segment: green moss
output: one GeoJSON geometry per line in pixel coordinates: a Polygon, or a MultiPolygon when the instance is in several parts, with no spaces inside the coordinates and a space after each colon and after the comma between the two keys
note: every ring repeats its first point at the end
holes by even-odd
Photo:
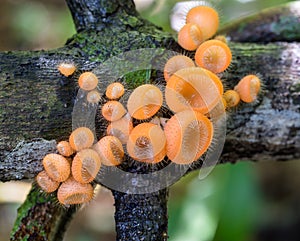
{"type": "Polygon", "coordinates": [[[300,92],[300,83],[296,84],[291,88],[291,92],[300,92]]]}
{"type": "Polygon", "coordinates": [[[241,33],[245,31],[243,30],[247,27],[247,23],[243,22],[239,25],[238,32],[241,33]]]}
{"type": "Polygon", "coordinates": [[[92,30],[83,31],[73,36],[69,43],[68,47],[75,48],[74,51],[79,51],[86,54],[91,62],[102,62],[110,57],[115,56],[126,51],[131,50],[145,48],[153,48],[170,45],[170,42],[175,43],[171,35],[162,31],[155,26],[145,23],[140,19],[135,16],[130,16],[125,13],[125,15],[119,19],[121,26],[115,24],[113,28],[105,27],[99,31],[90,31],[92,30]]]}
{"type": "Polygon", "coordinates": [[[127,88],[132,89],[134,89],[143,84],[151,83],[150,82],[151,74],[151,70],[140,70],[138,71],[130,72],[124,76],[123,75],[123,80],[125,81],[127,88]]]}
{"type": "MultiPolygon", "coordinates": [[[[39,205],[53,202],[55,196],[51,195],[52,194],[47,195],[34,185],[33,186],[30,192],[27,197],[26,201],[18,208],[18,215],[11,233],[11,240],[14,240],[14,237],[16,233],[20,232],[24,232],[24,230],[22,230],[22,226],[26,225],[26,230],[32,230],[34,231],[39,230],[39,236],[45,237],[44,238],[44,240],[47,240],[47,236],[46,238],[47,232],[44,230],[40,228],[44,226],[44,224],[39,223],[39,219],[28,219],[31,217],[30,214],[32,212],[32,208],[39,205]],[[27,218],[30,222],[23,223],[27,218]]],[[[26,241],[29,240],[30,236],[26,234],[22,240],[26,241]]]]}
{"type": "Polygon", "coordinates": [[[279,22],[271,25],[271,29],[277,34],[283,36],[286,40],[295,39],[299,39],[300,37],[299,24],[299,20],[297,17],[293,16],[289,16],[282,15],[284,16],[279,16],[279,22]]]}
{"type": "Polygon", "coordinates": [[[120,21],[125,25],[127,25],[133,28],[137,27],[138,26],[142,25],[142,23],[140,19],[135,16],[129,15],[126,14],[124,17],[120,18],[120,21]]]}
{"type": "Polygon", "coordinates": [[[247,16],[243,18],[232,21],[222,27],[219,31],[220,34],[226,34],[231,37],[234,41],[253,42],[265,42],[288,41],[299,41],[300,37],[299,18],[298,5],[293,2],[286,4],[267,9],[253,15],[247,16]]]}
{"type": "Polygon", "coordinates": [[[114,1],[101,0],[100,7],[101,5],[101,9],[103,12],[103,14],[110,14],[114,13],[117,9],[117,5],[114,2],[114,1]]]}

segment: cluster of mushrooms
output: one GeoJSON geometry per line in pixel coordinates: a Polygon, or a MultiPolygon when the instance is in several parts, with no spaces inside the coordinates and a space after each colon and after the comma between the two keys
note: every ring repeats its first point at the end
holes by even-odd
{"type": "MultiPolygon", "coordinates": [[[[212,144],[214,133],[213,119],[225,113],[226,109],[237,106],[240,100],[249,103],[255,101],[260,90],[261,80],[255,75],[248,75],[241,79],[234,89],[225,91],[221,78],[222,74],[230,65],[232,55],[224,35],[210,39],[215,35],[219,25],[219,17],[217,11],[211,6],[199,2],[196,6],[188,5],[180,15],[181,23],[175,28],[178,32],[178,42],[184,49],[195,52],[194,60],[182,54],[172,56],[165,64],[163,73],[166,85],[162,88],[152,84],[143,84],[134,89],[124,101],[126,89],[121,82],[114,82],[108,85],[105,91],[105,102],[100,108],[101,115],[107,122],[106,135],[97,140],[92,130],[85,126],[81,126],[72,131],[68,141],[60,141],[57,146],[57,153],[47,154],[42,161],[44,169],[37,175],[36,180],[39,185],[46,193],[57,192],[58,201],[64,205],[79,204],[89,202],[93,197],[94,189],[92,184],[102,165],[111,166],[116,166],[122,163],[125,153],[137,161],[152,164],[158,163],[166,158],[177,164],[190,164],[200,158],[212,144]],[[163,106],[165,106],[174,114],[167,119],[161,117],[157,114],[163,106]]],[[[99,79],[93,72],[85,72],[80,75],[78,82],[80,89],[86,93],[86,101],[90,104],[98,104],[102,97],[98,88],[99,79]]],[[[59,66],[59,71],[66,76],[72,75],[76,69],[73,64],[63,63],[59,66]]]]}

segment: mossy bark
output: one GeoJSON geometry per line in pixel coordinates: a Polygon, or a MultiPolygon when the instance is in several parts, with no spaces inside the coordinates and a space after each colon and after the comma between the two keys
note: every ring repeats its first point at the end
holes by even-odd
{"type": "Polygon", "coordinates": [[[18,210],[18,216],[13,229],[11,233],[11,240],[22,241],[32,240],[37,241],[44,241],[53,240],[58,241],[63,240],[64,234],[68,224],[71,220],[73,218],[73,214],[76,212],[77,208],[76,206],[66,207],[62,207],[57,203],[56,198],[54,194],[45,194],[38,186],[34,185],[28,195],[26,200],[18,210]]]}
{"type": "MultiPolygon", "coordinates": [[[[280,43],[261,44],[230,43],[234,58],[230,70],[223,75],[225,86],[233,87],[241,77],[249,73],[260,73],[264,84],[263,91],[258,100],[255,104],[244,104],[228,114],[227,138],[222,157],[220,162],[235,162],[241,159],[248,159],[256,161],[267,159],[272,160],[287,160],[299,158],[299,102],[299,77],[300,45],[296,43],[280,43]]],[[[75,75],[69,78],[63,77],[58,73],[56,66],[63,58],[54,59],[53,55],[49,56],[47,61],[44,53],[44,62],[35,64],[30,71],[26,69],[21,71],[11,65],[11,72],[8,71],[8,63],[18,65],[23,62],[22,58],[12,57],[13,53],[3,54],[0,60],[6,67],[3,75],[8,77],[2,80],[0,103],[1,107],[0,118],[1,122],[0,165],[0,180],[3,181],[33,178],[41,169],[40,161],[44,155],[55,149],[55,142],[67,138],[71,131],[71,116],[74,99],[76,95],[76,79],[81,71],[92,69],[97,63],[84,58],[71,60],[80,68],[75,75]],[[26,86],[24,90],[19,85],[26,86]],[[13,63],[8,61],[14,59],[13,63]]]]}
{"type": "MultiPolygon", "coordinates": [[[[77,79],[81,72],[91,70],[109,58],[125,51],[143,48],[164,48],[180,52],[182,51],[169,33],[165,32],[144,20],[135,11],[133,1],[107,0],[67,0],[78,33],[70,39],[64,47],[55,50],[26,52],[0,52],[0,177],[1,181],[28,179],[33,178],[42,168],[40,162],[44,154],[54,150],[56,141],[67,138],[71,131],[71,115],[77,88],[77,79]],[[59,74],[57,67],[60,62],[72,62],[77,66],[77,70],[73,76],[67,78],[59,74]]],[[[277,42],[266,44],[249,44],[234,42],[230,44],[234,57],[231,67],[222,77],[226,86],[233,87],[242,76],[251,73],[259,73],[264,83],[264,90],[255,104],[242,106],[228,115],[227,136],[221,162],[234,162],[242,159],[261,160],[265,159],[276,160],[289,160],[299,158],[300,138],[300,98],[299,68],[300,58],[300,43],[277,42]]],[[[128,227],[133,230],[135,224],[145,230],[137,230],[143,240],[163,240],[167,233],[167,210],[165,204],[167,200],[167,189],[158,193],[136,196],[127,196],[121,193],[114,192],[116,203],[116,227],[118,240],[124,240],[128,227]],[[161,218],[158,229],[153,221],[141,216],[134,220],[130,204],[122,203],[129,198],[142,215],[144,208],[143,199],[160,201],[158,213],[161,218]],[[127,214],[132,218],[126,219],[127,214]],[[151,231],[152,227],[157,233],[151,231]]],[[[50,204],[53,213],[51,222],[55,223],[61,220],[68,220],[69,212],[54,205],[52,196],[44,197],[43,202],[38,201],[39,192],[33,190],[19,212],[12,236],[12,240],[31,240],[30,233],[19,232],[24,224],[19,220],[28,220],[33,217],[42,217],[50,204]],[[30,210],[35,212],[28,212],[22,210],[30,210]]],[[[48,226],[43,222],[36,226],[35,233],[48,235],[48,226]]],[[[200,169],[201,165],[200,161],[190,168],[190,170],[200,169]]],[[[292,25],[299,31],[299,24],[292,25]]],[[[59,240],[52,237],[47,240],[59,240]]],[[[291,10],[290,15],[295,16],[291,10]]]]}
{"type": "Polygon", "coordinates": [[[290,42],[295,41],[300,42],[300,10],[299,12],[300,4],[298,0],[289,4],[284,5],[271,8],[267,9],[263,11],[258,14],[251,15],[241,19],[231,22],[225,26],[220,30],[220,34],[225,34],[230,37],[232,41],[245,42],[257,42],[266,43],[278,41],[290,42]]]}

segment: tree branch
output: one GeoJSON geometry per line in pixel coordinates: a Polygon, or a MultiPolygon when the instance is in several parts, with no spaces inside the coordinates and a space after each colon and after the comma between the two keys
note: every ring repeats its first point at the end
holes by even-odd
{"type": "Polygon", "coordinates": [[[72,15],[77,31],[92,29],[101,30],[109,25],[112,26],[122,25],[122,18],[126,12],[126,15],[136,16],[137,14],[134,4],[132,0],[128,0],[124,1],[120,0],[112,0],[108,1],[104,0],[91,0],[87,1],[77,0],[66,0],[72,15]]]}
{"type": "Polygon", "coordinates": [[[267,9],[263,11],[258,14],[254,14],[250,16],[231,22],[220,30],[220,34],[225,34],[230,37],[232,41],[245,42],[262,42],[266,43],[278,41],[290,41],[288,42],[296,41],[300,42],[300,27],[299,29],[300,21],[300,5],[299,1],[295,1],[288,4],[267,9]]]}
{"type": "MultiPolygon", "coordinates": [[[[65,139],[71,133],[71,113],[74,99],[76,95],[78,75],[83,71],[91,70],[110,57],[131,49],[139,49],[145,47],[158,47],[169,46],[175,43],[171,36],[160,31],[156,27],[133,15],[129,15],[130,11],[130,4],[122,9],[129,9],[129,14],[120,8],[120,12],[114,16],[114,21],[108,22],[114,26],[101,29],[101,38],[99,38],[99,28],[92,26],[89,21],[78,22],[77,29],[81,30],[80,24],[86,24],[86,29],[69,40],[67,45],[63,48],[51,51],[29,52],[9,52],[1,53],[0,68],[0,84],[1,88],[0,99],[0,118],[1,122],[0,151],[0,165],[1,181],[16,180],[27,178],[33,178],[41,168],[41,158],[48,152],[53,150],[56,140],[65,139]],[[67,78],[63,77],[57,72],[57,65],[63,62],[70,62],[75,63],[78,69],[74,76],[67,78]],[[10,165],[20,159],[24,165],[17,164],[13,171],[10,165]],[[44,139],[35,140],[39,137],[50,140],[49,142],[44,139]],[[27,163],[25,158],[30,158],[27,163]]],[[[38,237],[42,240],[56,241],[62,239],[63,233],[74,209],[66,211],[58,206],[52,196],[46,196],[41,204],[39,200],[40,190],[34,190],[29,195],[26,202],[22,205],[10,240],[29,240],[38,237]],[[39,220],[38,225],[34,224],[26,230],[26,222],[32,219],[39,220]]],[[[127,3],[120,1],[113,4],[119,4],[117,8],[127,3]]],[[[98,1],[99,6],[107,4],[107,1],[98,1]]],[[[140,220],[140,227],[144,226],[145,220],[140,220]]],[[[166,212],[166,207],[162,205],[162,212],[166,212]]],[[[167,224],[167,217],[164,215],[164,223],[167,224]]],[[[83,6],[90,4],[82,2],[83,6]]],[[[82,18],[89,18],[83,14],[82,18]]],[[[162,229],[166,231],[166,224],[162,229]]]]}
{"type": "Polygon", "coordinates": [[[28,195],[26,200],[18,210],[18,217],[15,223],[14,228],[11,233],[11,241],[20,240],[33,240],[48,241],[62,241],[67,226],[73,217],[73,215],[77,209],[76,205],[68,208],[66,206],[65,208],[58,206],[53,195],[43,193],[39,188],[34,185],[28,195]]]}
{"type": "MultiPolygon", "coordinates": [[[[264,84],[264,90],[257,103],[253,105],[245,104],[228,115],[227,138],[222,157],[220,162],[235,162],[245,158],[256,161],[268,159],[273,160],[289,160],[299,158],[300,138],[300,123],[299,79],[300,71],[297,64],[300,60],[300,44],[294,43],[275,43],[266,45],[256,44],[244,44],[232,43],[231,47],[234,55],[234,60],[230,69],[224,76],[225,86],[233,87],[243,75],[250,73],[259,73],[262,77],[264,84]]],[[[43,58],[30,59],[32,64],[28,70],[20,72],[13,66],[20,66],[22,62],[30,61],[17,58],[18,54],[8,53],[7,55],[2,54],[0,64],[7,66],[7,59],[15,59],[9,64],[12,71],[9,76],[5,72],[0,76],[8,76],[1,79],[2,86],[6,86],[0,97],[1,112],[0,117],[1,122],[0,167],[0,181],[17,180],[34,177],[40,169],[40,161],[47,152],[53,149],[53,142],[45,143],[41,149],[41,143],[33,141],[34,138],[42,138],[60,140],[68,137],[71,131],[71,116],[73,100],[75,95],[77,73],[73,78],[60,77],[55,67],[65,55],[60,55],[62,58],[54,59],[52,53],[43,53],[43,58]],[[21,143],[25,142],[31,142],[31,148],[24,152],[21,143]],[[27,160],[28,156],[32,158],[27,165],[19,160],[27,160]],[[22,74],[22,81],[18,80],[18,76],[22,74]],[[26,86],[20,88],[20,84],[26,86]],[[26,98],[30,95],[34,98],[26,98]]],[[[80,59],[73,59],[77,65],[91,68],[96,62],[92,63],[84,58],[80,59]]]]}
{"type": "MultiPolygon", "coordinates": [[[[32,178],[41,170],[40,161],[45,154],[53,151],[56,141],[67,138],[71,131],[71,114],[77,87],[77,79],[81,71],[91,70],[109,58],[125,51],[143,48],[157,48],[162,47],[180,52],[180,48],[170,35],[162,31],[139,17],[133,9],[132,1],[116,1],[94,0],[90,1],[68,0],[68,4],[72,13],[76,27],[79,33],[72,37],[64,48],[50,51],[28,52],[5,52],[0,54],[0,181],[16,180],[32,178]],[[57,65],[63,61],[74,62],[77,66],[77,71],[71,78],[62,77],[57,70],[57,65]]],[[[299,158],[300,138],[300,102],[299,97],[300,87],[299,81],[300,43],[247,44],[230,43],[234,58],[230,70],[224,74],[223,78],[226,86],[233,87],[242,76],[251,73],[260,73],[265,85],[265,90],[254,105],[243,105],[235,112],[230,113],[227,128],[228,135],[221,160],[223,162],[233,162],[246,158],[253,160],[271,159],[276,160],[286,160],[299,158]]],[[[143,235],[152,232],[138,229],[150,221],[148,227],[155,227],[159,236],[157,240],[166,236],[166,204],[167,191],[163,190],[156,193],[141,195],[130,195],[114,192],[116,203],[117,236],[121,240],[127,232],[126,225],[143,235]],[[145,205],[155,200],[156,207],[161,207],[148,221],[143,215],[143,209],[150,216],[149,210],[145,205]],[[136,211],[140,218],[137,222],[138,227],[134,227],[134,220],[126,217],[133,217],[136,211]],[[156,228],[153,221],[162,217],[156,228]],[[138,205],[135,209],[131,210],[134,204],[138,205]],[[127,205],[124,201],[128,201],[132,205],[127,205]],[[143,198],[150,201],[142,202],[143,198]]],[[[54,203],[49,196],[44,202],[41,213],[47,213],[47,205],[54,203]]],[[[36,209],[39,205],[38,201],[32,203],[28,206],[33,213],[40,213],[36,209]]],[[[201,162],[191,166],[190,170],[201,168],[201,162]]],[[[56,218],[48,221],[53,223],[59,220],[60,212],[56,218]]],[[[31,212],[25,212],[24,221],[31,212]]],[[[66,218],[69,213],[65,213],[60,216],[66,218]]],[[[58,211],[54,206],[52,211],[58,211]]]]}
{"type": "Polygon", "coordinates": [[[155,193],[141,195],[137,194],[135,195],[112,191],[115,201],[116,199],[115,206],[116,210],[115,212],[116,228],[117,236],[116,240],[118,241],[127,240],[130,236],[130,240],[135,241],[141,240],[154,241],[163,241],[167,240],[167,229],[168,225],[167,220],[167,201],[168,191],[166,188],[155,193]],[[144,225],[140,225],[141,222],[144,225]]]}
{"type": "Polygon", "coordinates": [[[257,103],[253,105],[245,104],[239,108],[236,113],[229,113],[227,129],[227,136],[222,158],[222,162],[246,159],[257,161],[264,160],[290,160],[300,158],[300,124],[299,120],[300,116],[300,84],[299,80],[300,72],[298,65],[300,61],[300,44],[296,43],[275,43],[273,44],[264,45],[242,44],[240,49],[235,43],[232,47],[234,55],[234,61],[231,67],[229,76],[227,86],[232,87],[237,83],[239,79],[246,74],[253,73],[258,73],[262,76],[263,84],[263,90],[257,103]]]}

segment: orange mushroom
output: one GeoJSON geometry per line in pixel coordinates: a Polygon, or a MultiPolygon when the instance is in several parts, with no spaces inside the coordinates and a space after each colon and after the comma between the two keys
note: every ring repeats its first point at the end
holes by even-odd
{"type": "Polygon", "coordinates": [[[89,91],[95,89],[97,86],[99,81],[98,80],[97,76],[91,72],[85,72],[81,74],[78,80],[79,87],[84,90],[89,91]]]}
{"type": "Polygon", "coordinates": [[[194,61],[190,58],[184,55],[178,55],[171,57],[166,63],[164,67],[164,77],[166,81],[176,72],[181,69],[187,68],[190,67],[195,67],[194,61]]]}
{"type": "Polygon", "coordinates": [[[170,160],[178,164],[189,164],[201,157],[204,152],[206,152],[212,141],[213,133],[213,126],[210,120],[205,116],[199,112],[194,111],[190,110],[184,110],[184,111],[176,113],[167,123],[164,130],[167,142],[167,155],[170,160]]]}
{"type": "Polygon", "coordinates": [[[211,38],[217,31],[219,24],[219,16],[216,10],[213,8],[209,6],[201,5],[203,6],[197,6],[189,10],[186,17],[186,23],[191,23],[195,24],[201,29],[202,35],[204,40],[211,38]]]}
{"type": "Polygon", "coordinates": [[[85,127],[79,127],[72,132],[69,138],[69,142],[71,146],[74,150],[79,151],[83,149],[89,148],[93,145],[94,141],[94,135],[92,131],[89,128],[85,127]]]}
{"type": "Polygon", "coordinates": [[[214,74],[208,71],[198,67],[193,67],[189,68],[181,69],[171,76],[167,83],[165,94],[166,102],[169,107],[172,111],[177,112],[187,109],[193,109],[199,111],[203,113],[207,113],[214,108],[220,99],[223,93],[223,86],[221,80],[214,74]]]}
{"type": "Polygon", "coordinates": [[[235,86],[234,90],[238,93],[242,101],[247,102],[245,103],[250,103],[256,100],[261,87],[261,80],[255,75],[247,75],[239,81],[239,83],[235,86]]]}
{"type": "Polygon", "coordinates": [[[124,154],[124,152],[123,147],[121,142],[117,137],[113,136],[105,136],[99,140],[93,147],[93,148],[99,155],[101,159],[101,163],[107,166],[115,166],[121,164],[123,160],[124,154]]]}
{"type": "Polygon", "coordinates": [[[191,23],[187,23],[189,24],[184,25],[180,31],[178,33],[178,44],[183,48],[187,50],[192,51],[196,50],[199,45],[204,41],[201,29],[198,26],[198,25],[191,23]]]}
{"type": "Polygon", "coordinates": [[[121,119],[126,113],[127,112],[123,105],[120,102],[116,101],[109,101],[103,105],[101,111],[102,114],[105,119],[109,121],[115,121],[121,119]]]}
{"type": "Polygon", "coordinates": [[[84,149],[77,153],[74,158],[72,164],[72,174],[75,180],[81,183],[88,183],[94,180],[96,176],[100,169],[101,165],[100,157],[96,151],[92,149],[84,149]]]}
{"type": "Polygon", "coordinates": [[[141,123],[135,127],[129,135],[129,139],[127,143],[127,151],[130,156],[134,159],[138,161],[150,163],[157,163],[163,160],[166,154],[166,138],[164,133],[160,126],[156,125],[152,123],[141,123]]]}
{"type": "Polygon", "coordinates": [[[60,141],[57,145],[56,147],[58,152],[60,152],[58,153],[64,156],[67,157],[71,156],[74,152],[75,152],[68,141],[60,141]]]}
{"type": "Polygon", "coordinates": [[[232,56],[230,48],[223,42],[219,40],[208,40],[200,45],[197,50],[195,54],[195,60],[197,65],[201,67],[209,70],[215,73],[219,73],[222,72],[227,69],[231,62],[232,56]]]}
{"type": "Polygon", "coordinates": [[[125,115],[120,119],[116,121],[111,122],[108,126],[107,129],[107,134],[110,135],[117,137],[121,142],[122,144],[126,144],[128,140],[130,132],[132,131],[133,127],[132,119],[128,113],[125,115]]]}
{"type": "Polygon", "coordinates": [[[94,194],[94,190],[91,184],[89,183],[85,184],[77,182],[73,177],[71,177],[63,183],[61,185],[58,190],[57,195],[58,201],[62,204],[67,206],[68,205],[81,204],[86,203],[92,200],[94,194]]]}
{"type": "Polygon", "coordinates": [[[88,91],[87,97],[87,101],[92,104],[96,104],[100,101],[101,97],[99,92],[97,90],[93,90],[89,92],[88,91]]]}
{"type": "Polygon", "coordinates": [[[163,97],[162,93],[159,88],[154,85],[149,84],[145,84],[136,88],[131,94],[127,102],[127,108],[129,113],[133,118],[141,120],[149,118],[156,114],[161,107],[163,101],[163,97]]]}
{"type": "Polygon", "coordinates": [[[58,182],[62,182],[66,180],[70,175],[70,164],[68,160],[64,157],[58,154],[52,153],[50,154],[48,154],[44,157],[42,162],[45,170],[49,177],[53,180],[58,182]]]}
{"type": "Polygon", "coordinates": [[[49,177],[49,175],[45,172],[47,171],[42,171],[37,175],[36,180],[38,184],[41,188],[41,189],[47,193],[49,193],[53,192],[59,188],[60,182],[55,181],[49,177]]]}
{"type": "Polygon", "coordinates": [[[238,93],[234,90],[227,90],[224,94],[223,96],[226,102],[226,106],[229,107],[233,107],[237,106],[240,101],[240,97],[238,93]]]}
{"type": "Polygon", "coordinates": [[[74,64],[70,63],[62,63],[58,66],[58,71],[59,69],[60,73],[67,77],[71,75],[75,72],[76,68],[76,66],[74,64]]]}
{"type": "Polygon", "coordinates": [[[125,90],[124,86],[120,83],[119,82],[115,82],[108,85],[108,86],[106,90],[106,93],[105,93],[108,99],[113,99],[111,100],[118,99],[124,94],[125,90]]]}

